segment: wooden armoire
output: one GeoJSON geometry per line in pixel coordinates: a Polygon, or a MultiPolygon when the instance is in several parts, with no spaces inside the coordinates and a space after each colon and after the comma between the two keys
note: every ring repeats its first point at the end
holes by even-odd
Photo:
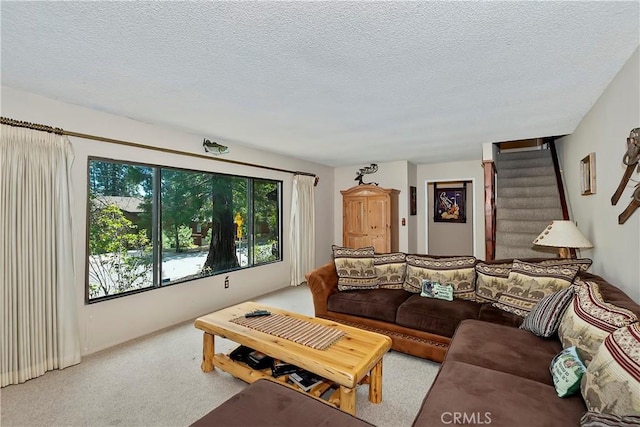
{"type": "Polygon", "coordinates": [[[373,246],[376,253],[386,253],[398,251],[398,198],[399,190],[381,188],[374,185],[358,185],[346,190],[341,191],[343,198],[343,246],[351,248],[358,248],[373,246]]]}

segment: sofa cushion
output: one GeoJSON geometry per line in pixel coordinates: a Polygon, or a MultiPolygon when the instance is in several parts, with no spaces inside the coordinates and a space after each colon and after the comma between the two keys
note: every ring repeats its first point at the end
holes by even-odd
{"type": "Polygon", "coordinates": [[[489,425],[493,427],[508,427],[528,425],[545,426],[577,426],[585,408],[584,403],[579,395],[561,399],[557,397],[553,386],[502,372],[446,359],[433,385],[424,399],[420,410],[413,423],[413,427],[454,426],[453,417],[460,413],[457,425],[489,425]]]}
{"type": "Polygon", "coordinates": [[[365,289],[378,288],[378,281],[374,264],[374,248],[370,247],[355,249],[340,247],[333,244],[332,248],[334,260],[338,277],[338,290],[365,289]]]}
{"type": "Polygon", "coordinates": [[[299,426],[303,424],[307,426],[343,426],[360,427],[373,425],[328,405],[306,394],[291,389],[283,385],[263,378],[253,383],[192,424],[196,427],[277,426],[299,426]]]}
{"type": "Polygon", "coordinates": [[[563,397],[570,396],[577,393],[580,389],[580,382],[586,370],[586,367],[580,358],[577,353],[576,347],[570,347],[563,350],[553,358],[550,368],[554,384],[558,397],[563,397]]]}
{"type": "Polygon", "coordinates": [[[577,259],[545,259],[538,262],[542,265],[559,266],[578,266],[579,271],[587,271],[592,264],[592,260],[588,258],[581,258],[577,259]]]}
{"type": "Polygon", "coordinates": [[[636,417],[636,416],[621,417],[589,411],[582,416],[580,423],[580,427],[635,427],[640,426],[640,416],[636,417]]]}
{"type": "Polygon", "coordinates": [[[439,258],[432,258],[424,256],[411,255],[407,255],[407,272],[403,288],[409,292],[420,293],[422,289],[422,280],[426,279],[444,284],[452,284],[454,289],[454,298],[470,300],[475,300],[475,268],[476,258],[471,256],[461,257],[439,258]]]}
{"type": "Polygon", "coordinates": [[[510,271],[512,266],[512,262],[496,264],[482,262],[478,262],[475,267],[476,273],[476,301],[481,302],[494,302],[498,300],[501,293],[507,290],[507,284],[510,271]]]}
{"type": "Polygon", "coordinates": [[[515,314],[504,311],[495,307],[490,303],[482,303],[481,306],[478,318],[480,320],[497,324],[509,326],[517,328],[522,324],[523,318],[515,314]]]}
{"type": "Polygon", "coordinates": [[[557,353],[563,349],[557,340],[546,340],[538,337],[526,331],[507,326],[472,320],[466,320],[461,323],[456,331],[446,356],[446,363],[453,361],[461,362],[503,372],[552,386],[553,382],[549,369],[550,362],[557,353]]]}
{"type": "Polygon", "coordinates": [[[395,252],[397,253],[377,254],[374,255],[374,264],[378,280],[378,284],[380,288],[393,289],[402,289],[406,273],[406,254],[401,252],[395,252]]]}
{"type": "Polygon", "coordinates": [[[396,319],[396,313],[399,306],[409,298],[412,294],[402,289],[371,289],[367,290],[357,290],[340,292],[332,294],[328,299],[327,307],[329,311],[370,318],[384,321],[394,323],[396,319]]]}
{"type": "Polygon", "coordinates": [[[397,310],[396,321],[398,325],[423,331],[447,337],[451,337],[459,323],[463,320],[468,319],[477,319],[480,305],[474,302],[458,299],[451,301],[442,300],[423,297],[419,295],[413,295],[400,305],[397,310]]]}
{"type": "Polygon", "coordinates": [[[604,302],[597,283],[589,281],[584,281],[578,278],[574,286],[575,295],[572,302],[568,307],[561,320],[558,331],[559,338],[565,348],[576,346],[579,354],[584,363],[588,366],[596,351],[607,335],[620,328],[630,325],[638,320],[635,314],[629,310],[604,302]]]}
{"type": "Polygon", "coordinates": [[[508,289],[503,292],[494,307],[525,317],[542,298],[553,293],[570,286],[580,268],[575,265],[545,266],[514,260],[507,284],[508,289]]]}
{"type": "Polygon", "coordinates": [[[539,302],[525,318],[520,328],[533,333],[538,336],[548,338],[556,333],[564,311],[572,300],[574,291],[572,286],[545,297],[539,302]]]}
{"type": "Polygon", "coordinates": [[[640,326],[636,323],[617,330],[608,336],[599,348],[588,367],[583,380],[581,390],[589,411],[602,412],[619,416],[640,416],[640,326]]]}
{"type": "MultiPolygon", "coordinates": [[[[491,261],[479,261],[476,265],[476,301],[483,302],[493,302],[497,301],[501,293],[507,289],[506,283],[514,260],[493,260],[491,261]]],[[[573,259],[560,259],[527,258],[519,260],[528,263],[553,266],[561,265],[578,266],[579,271],[586,272],[592,263],[592,260],[587,258],[573,259]]]]}
{"type": "Polygon", "coordinates": [[[611,284],[601,277],[587,272],[579,272],[578,278],[583,282],[588,282],[597,284],[598,290],[604,302],[629,310],[635,314],[640,320],[640,305],[635,302],[619,288],[611,284]]]}

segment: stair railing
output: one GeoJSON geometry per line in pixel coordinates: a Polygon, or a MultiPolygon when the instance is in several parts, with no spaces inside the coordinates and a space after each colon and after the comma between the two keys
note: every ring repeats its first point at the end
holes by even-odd
{"type": "Polygon", "coordinates": [[[496,208],[495,203],[496,181],[496,176],[497,172],[495,164],[492,160],[483,161],[484,177],[484,202],[485,224],[485,260],[489,261],[495,259],[496,227],[496,208]]]}
{"type": "MultiPolygon", "coordinates": [[[[570,220],[569,213],[564,188],[557,152],[555,144],[555,140],[549,139],[547,142],[550,150],[554,168],[557,186],[562,210],[563,220],[570,220]]],[[[576,252],[574,248],[570,248],[570,254],[571,258],[576,258],[576,252]]]]}

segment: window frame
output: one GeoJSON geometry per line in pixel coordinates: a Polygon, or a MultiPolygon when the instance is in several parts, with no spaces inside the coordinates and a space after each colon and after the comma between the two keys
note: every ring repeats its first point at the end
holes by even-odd
{"type": "Polygon", "coordinates": [[[85,281],[84,285],[85,297],[85,305],[98,303],[140,293],[169,287],[236,271],[259,267],[284,261],[283,250],[283,235],[284,231],[283,218],[283,180],[187,168],[150,163],[123,160],[99,156],[88,156],[86,180],[87,186],[86,197],[85,259],[85,281]],[[247,196],[247,217],[252,217],[247,226],[247,246],[251,246],[248,253],[248,265],[215,272],[207,276],[178,279],[164,284],[162,282],[162,224],[161,173],[163,169],[168,169],[185,172],[202,173],[226,177],[247,179],[247,187],[252,190],[247,196]],[[90,202],[91,190],[91,162],[107,162],[125,165],[147,167],[152,169],[152,223],[151,227],[152,259],[152,286],[94,298],[90,298],[89,292],[90,276],[89,262],[90,252],[90,232],[91,222],[90,218],[91,210],[90,202]],[[277,214],[279,251],[277,260],[255,263],[255,252],[252,247],[255,240],[254,225],[254,200],[253,187],[254,181],[274,182],[278,189],[277,214]]]}

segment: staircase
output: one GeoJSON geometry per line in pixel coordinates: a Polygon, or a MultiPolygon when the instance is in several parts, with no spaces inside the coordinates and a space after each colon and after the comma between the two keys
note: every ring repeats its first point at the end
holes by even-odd
{"type": "Polygon", "coordinates": [[[533,241],[552,220],[563,219],[563,214],[551,152],[547,149],[513,152],[504,151],[499,154],[495,162],[497,173],[496,216],[496,236],[495,259],[514,258],[547,257],[554,255],[557,251],[533,245],[533,241]]]}

